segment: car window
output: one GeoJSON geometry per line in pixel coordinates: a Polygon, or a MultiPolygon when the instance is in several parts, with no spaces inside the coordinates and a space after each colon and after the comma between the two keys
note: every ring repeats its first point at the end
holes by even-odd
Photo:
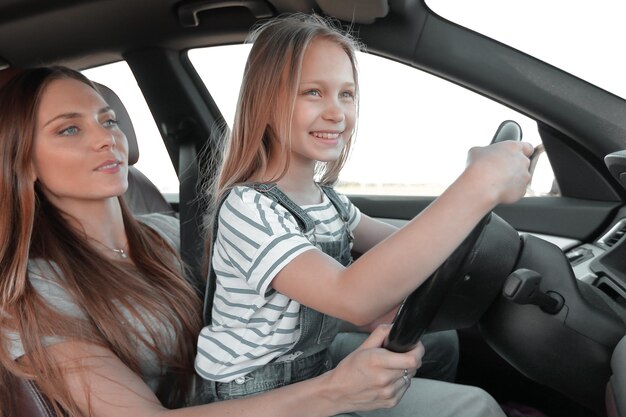
{"type": "Polygon", "coordinates": [[[536,0],[481,0],[477,1],[457,0],[426,0],[427,5],[436,13],[449,20],[462,25],[520,50],[626,99],[626,85],[623,74],[626,73],[626,54],[619,53],[626,38],[626,26],[623,19],[626,14],[626,3],[622,1],[598,0],[592,3],[587,1],[557,0],[544,1],[536,0]]]}
{"type": "MultiPolygon", "coordinates": [[[[473,146],[488,145],[501,121],[510,119],[516,121],[522,126],[524,139],[536,146],[541,145],[536,123],[531,119],[509,108],[459,86],[434,76],[391,60],[360,52],[358,56],[361,95],[360,99],[358,131],[352,154],[341,174],[337,188],[347,194],[437,196],[464,170],[468,148],[473,146]]],[[[233,45],[190,50],[189,57],[207,87],[228,123],[232,123],[240,82],[250,45],[233,45]],[[214,65],[219,61],[224,65],[214,65]]],[[[554,194],[553,175],[545,153],[538,161],[527,196],[554,194]]]]}
{"type": "Polygon", "coordinates": [[[170,158],[158,129],[139,87],[131,71],[126,62],[121,61],[115,63],[92,68],[82,71],[87,77],[94,81],[105,85],[117,93],[127,110],[131,118],[138,142],[140,156],[135,166],[152,181],[163,194],[179,194],[179,181],[170,158]]]}

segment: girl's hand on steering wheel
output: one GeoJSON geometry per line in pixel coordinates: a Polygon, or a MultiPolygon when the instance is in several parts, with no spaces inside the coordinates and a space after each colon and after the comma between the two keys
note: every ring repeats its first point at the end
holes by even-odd
{"type": "Polygon", "coordinates": [[[471,148],[468,153],[466,172],[471,173],[472,177],[476,182],[476,190],[483,190],[492,194],[495,205],[502,203],[506,204],[514,202],[523,197],[530,179],[529,168],[530,162],[529,158],[533,151],[533,146],[529,142],[503,141],[488,146],[471,148]]]}

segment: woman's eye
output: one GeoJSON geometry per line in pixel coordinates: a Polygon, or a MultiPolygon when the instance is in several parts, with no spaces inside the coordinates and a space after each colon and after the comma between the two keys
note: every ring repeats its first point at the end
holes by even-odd
{"type": "Polygon", "coordinates": [[[61,130],[59,133],[59,135],[64,136],[73,136],[77,134],[78,134],[79,130],[78,127],[74,126],[70,126],[61,130]]]}
{"type": "Polygon", "coordinates": [[[105,121],[104,120],[103,126],[108,127],[106,128],[114,127],[118,126],[118,121],[114,119],[109,119],[105,121]]]}
{"type": "Polygon", "coordinates": [[[313,89],[312,90],[308,90],[304,91],[303,95],[320,96],[321,96],[321,94],[319,90],[313,89]]]}

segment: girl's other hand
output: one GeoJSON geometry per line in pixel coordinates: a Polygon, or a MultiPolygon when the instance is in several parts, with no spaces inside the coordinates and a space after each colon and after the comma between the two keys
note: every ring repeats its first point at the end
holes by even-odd
{"type": "Polygon", "coordinates": [[[465,173],[470,175],[474,181],[478,190],[484,190],[492,196],[494,205],[513,203],[525,195],[527,186],[531,178],[529,173],[530,157],[533,151],[533,147],[529,142],[504,141],[483,147],[474,147],[469,150],[465,173]]]}
{"type": "Polygon", "coordinates": [[[410,385],[410,378],[421,365],[421,360],[425,351],[421,342],[412,350],[405,353],[396,353],[386,350],[382,346],[391,328],[391,325],[381,325],[375,329],[365,342],[356,350],[339,363],[337,367],[325,374],[329,379],[327,395],[334,397],[330,401],[335,401],[343,406],[343,412],[356,411],[363,411],[384,408],[390,408],[398,404],[400,400],[410,385]],[[406,368],[409,378],[404,378],[406,368]]]}

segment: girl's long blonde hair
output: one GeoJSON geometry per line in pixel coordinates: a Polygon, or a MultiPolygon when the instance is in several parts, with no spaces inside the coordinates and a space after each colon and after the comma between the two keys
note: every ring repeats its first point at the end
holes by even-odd
{"type": "MultiPolygon", "coordinates": [[[[267,21],[252,31],[247,41],[253,44],[246,63],[238,100],[232,132],[227,133],[223,158],[219,172],[213,186],[214,204],[228,190],[238,184],[258,181],[265,172],[270,158],[279,158],[283,176],[290,163],[290,142],[291,122],[299,83],[303,57],[309,45],[318,38],[334,42],[345,51],[351,61],[358,99],[358,79],[356,55],[359,45],[349,34],[341,30],[329,19],[314,15],[296,14],[267,21]],[[269,154],[278,151],[279,155],[269,154]]],[[[336,161],[316,164],[316,177],[321,184],[334,184],[349,154],[352,142],[352,136],[336,161]]]]}
{"type": "MultiPolygon", "coordinates": [[[[41,391],[58,406],[73,416],[81,415],[64,381],[63,370],[51,358],[42,342],[43,337],[54,336],[101,345],[111,350],[132,370],[140,375],[137,340],[144,342],[176,379],[172,391],[159,395],[166,406],[181,402],[190,384],[195,353],[195,340],[200,328],[200,301],[184,277],[179,256],[154,230],[137,221],[119,196],[133,267],[112,262],[91,247],[84,232],[71,226],[64,214],[47,200],[34,178],[32,164],[38,107],[44,90],[53,80],[67,78],[78,80],[97,90],[82,74],[62,67],[28,69],[13,78],[0,91],[0,398],[0,404],[10,404],[13,391],[7,386],[10,374],[34,380],[41,391]],[[84,320],[62,314],[47,302],[29,282],[28,259],[38,259],[48,263],[58,274],[50,279],[64,288],[84,314],[84,320]],[[19,334],[29,361],[16,361],[11,358],[9,350],[11,332],[19,334]],[[161,326],[170,326],[175,333],[173,353],[161,352],[165,337],[161,326]],[[125,325],[124,309],[146,327],[148,336],[142,336],[138,329],[125,325]]],[[[3,406],[0,415],[4,416],[7,410],[3,406]]]]}

